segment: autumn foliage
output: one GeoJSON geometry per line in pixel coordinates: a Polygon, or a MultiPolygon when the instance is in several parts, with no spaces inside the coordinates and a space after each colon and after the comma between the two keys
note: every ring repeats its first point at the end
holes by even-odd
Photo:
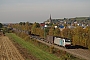
{"type": "Polygon", "coordinates": [[[28,39],[28,37],[24,37],[28,35],[24,33],[26,32],[22,32],[24,31],[30,31],[32,35],[33,34],[40,36],[42,38],[46,37],[46,35],[58,36],[67,38],[71,39],[73,45],[78,45],[89,48],[90,50],[90,27],[89,26],[85,28],[79,27],[81,26],[75,26],[77,27],[72,29],[65,27],[67,28],[64,28],[61,32],[59,28],[54,28],[53,26],[45,28],[43,28],[45,27],[41,28],[39,23],[36,23],[36,22],[32,24],[32,23],[27,22],[25,23],[21,22],[18,24],[14,24],[10,26],[17,29],[16,33],[17,31],[17,36],[18,35],[25,39],[28,39]],[[19,30],[24,30],[22,31],[18,31],[19,30]]]}

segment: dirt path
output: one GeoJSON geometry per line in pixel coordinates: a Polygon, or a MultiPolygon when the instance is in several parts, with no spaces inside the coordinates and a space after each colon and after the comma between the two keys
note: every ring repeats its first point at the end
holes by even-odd
{"type": "Polygon", "coordinates": [[[3,37],[0,37],[0,60],[24,60],[20,53],[19,52],[9,39],[9,38],[5,36],[1,36],[3,37]]]}
{"type": "Polygon", "coordinates": [[[87,49],[71,49],[67,50],[68,52],[77,56],[78,57],[80,57],[87,60],[90,60],[90,51],[87,49]]]}

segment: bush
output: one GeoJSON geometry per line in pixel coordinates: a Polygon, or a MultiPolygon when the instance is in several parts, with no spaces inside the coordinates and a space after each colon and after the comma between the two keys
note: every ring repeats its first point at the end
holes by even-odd
{"type": "Polygon", "coordinates": [[[50,46],[49,51],[51,52],[49,53],[54,53],[55,51],[54,50],[54,46],[50,46]]]}
{"type": "Polygon", "coordinates": [[[28,41],[29,39],[30,41],[30,36],[29,35],[25,37],[24,40],[28,41]]]}

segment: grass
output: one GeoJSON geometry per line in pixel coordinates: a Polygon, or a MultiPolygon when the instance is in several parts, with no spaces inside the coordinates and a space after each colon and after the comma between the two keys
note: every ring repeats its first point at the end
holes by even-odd
{"type": "Polygon", "coordinates": [[[23,39],[19,37],[12,33],[7,33],[6,35],[12,39],[16,42],[20,44],[22,47],[26,48],[29,52],[33,54],[33,56],[34,56],[41,60],[60,60],[60,58],[59,58],[53,54],[51,54],[47,52],[40,49],[33,44],[23,40],[23,39]]]}

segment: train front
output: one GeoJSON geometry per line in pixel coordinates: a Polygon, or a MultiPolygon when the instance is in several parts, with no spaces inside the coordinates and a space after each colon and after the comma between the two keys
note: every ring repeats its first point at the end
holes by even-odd
{"type": "Polygon", "coordinates": [[[65,39],[65,47],[67,48],[71,46],[71,40],[69,39],[65,39]]]}

